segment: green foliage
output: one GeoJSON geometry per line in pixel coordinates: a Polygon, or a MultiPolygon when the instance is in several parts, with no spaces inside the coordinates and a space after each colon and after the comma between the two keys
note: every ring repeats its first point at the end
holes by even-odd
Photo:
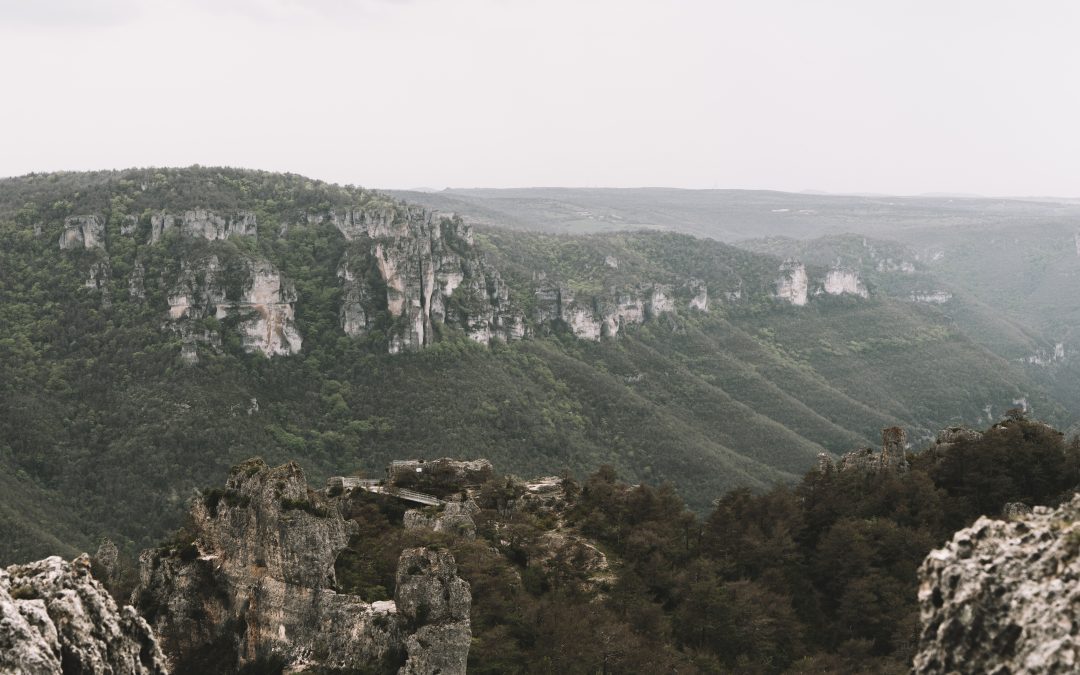
{"type": "MultiPolygon", "coordinates": [[[[982,416],[984,405],[1026,397],[1052,422],[1058,411],[1022,372],[974,344],[945,318],[895,302],[816,301],[797,311],[769,300],[777,259],[672,233],[625,232],[606,236],[570,237],[482,229],[475,234],[481,251],[510,287],[512,305],[531,317],[538,282],[572,288],[582,304],[616,288],[668,282],[680,308],[689,300],[688,275],[707,282],[712,310],[624,328],[618,340],[593,344],[573,339],[562,327],[521,342],[484,348],[448,328],[439,343],[419,354],[385,354],[390,315],[372,300],[375,327],[365,338],[348,338],[340,329],[341,288],[337,273],[352,243],[316,216],[334,208],[399,207],[392,199],[360,188],[325,184],[294,175],[197,167],[35,175],[0,181],[0,470],[0,563],[87,548],[106,534],[132,555],[178,525],[187,495],[247,456],[301,461],[316,481],[358,467],[379,476],[389,460],[402,458],[487,457],[502,470],[535,477],[567,469],[578,478],[600,464],[610,464],[630,480],[657,486],[669,480],[700,514],[723,492],[742,485],[759,491],[797,478],[822,451],[839,452],[867,443],[884,426],[931,429],[982,416]],[[297,287],[296,322],[305,344],[298,356],[269,358],[243,352],[234,317],[203,319],[198,328],[220,335],[221,349],[200,346],[197,367],[181,363],[179,336],[162,328],[171,290],[184,263],[216,255],[230,297],[241,291],[240,262],[251,256],[271,261],[297,287]],[[259,237],[207,242],[169,233],[150,244],[150,217],[194,208],[257,214],[259,237]],[[65,216],[91,213],[105,219],[107,251],[58,249],[65,216]],[[107,256],[112,272],[102,291],[85,288],[89,268],[107,256]],[[136,265],[144,269],[145,301],[130,297],[127,283],[136,265]],[[120,233],[128,215],[137,217],[133,233],[120,233]],[[723,294],[737,289],[744,300],[730,303],[723,294]]],[[[356,269],[374,281],[377,269],[356,269]]]]}

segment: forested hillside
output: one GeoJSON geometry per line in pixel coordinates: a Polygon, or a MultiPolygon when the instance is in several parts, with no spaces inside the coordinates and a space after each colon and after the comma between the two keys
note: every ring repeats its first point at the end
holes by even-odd
{"type": "Polygon", "coordinates": [[[368,190],[327,184],[292,175],[194,167],[189,169],[34,175],[0,182],[0,462],[5,489],[0,497],[0,563],[87,547],[106,534],[133,552],[175,525],[191,492],[250,455],[302,461],[316,480],[359,467],[377,476],[390,458],[484,455],[505,471],[523,475],[586,472],[606,462],[630,481],[672,484],[699,511],[733,487],[763,488],[801,476],[820,452],[838,453],[870,443],[882,426],[899,424],[921,440],[949,423],[977,423],[1023,399],[1044,418],[1057,422],[1067,415],[1020,366],[982,346],[943,312],[878,292],[873,279],[863,295],[829,287],[830,266],[811,262],[801,273],[806,286],[798,299],[798,270],[783,272],[779,258],[684,235],[638,232],[573,237],[470,227],[458,219],[429,214],[368,190]]]}

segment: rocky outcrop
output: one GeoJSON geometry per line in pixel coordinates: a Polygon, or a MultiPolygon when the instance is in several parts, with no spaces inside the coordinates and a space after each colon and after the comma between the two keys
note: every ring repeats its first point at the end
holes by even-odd
{"type": "Polygon", "coordinates": [[[64,224],[64,230],[59,239],[59,246],[61,250],[83,248],[88,250],[98,248],[105,249],[105,224],[103,219],[96,215],[80,215],[66,218],[64,224]]]}
{"type": "Polygon", "coordinates": [[[789,258],[780,265],[780,275],[775,284],[775,297],[796,306],[804,306],[808,301],[809,281],[804,263],[789,258]]]}
{"type": "Polygon", "coordinates": [[[89,559],[85,554],[68,563],[56,556],[25,565],[16,565],[0,571],[0,672],[33,675],[48,675],[64,673],[113,673],[117,675],[162,674],[167,672],[165,659],[148,624],[129,606],[119,608],[103,586],[91,576],[89,559]]]}
{"type": "Polygon", "coordinates": [[[853,295],[864,298],[870,297],[868,291],[858,274],[851,270],[837,267],[829,270],[824,280],[823,289],[826,294],[833,295],[853,295]]]}
{"type": "Polygon", "coordinates": [[[892,473],[904,473],[909,469],[906,457],[907,438],[905,430],[898,427],[889,427],[882,430],[882,447],[879,452],[869,448],[862,448],[846,453],[835,464],[827,454],[821,453],[818,457],[818,471],[827,474],[835,471],[844,472],[857,472],[871,474],[887,472],[892,473]]]}
{"type": "Polygon", "coordinates": [[[411,509],[405,512],[403,522],[405,529],[414,529],[423,528],[439,533],[445,533],[472,539],[476,537],[476,527],[473,517],[480,510],[476,503],[470,499],[463,502],[450,501],[445,503],[440,507],[432,507],[424,509],[411,509]]]}
{"type": "Polygon", "coordinates": [[[301,350],[302,339],[295,325],[296,291],[269,262],[242,258],[224,264],[214,255],[199,260],[183,263],[179,276],[168,297],[171,326],[181,334],[185,345],[192,345],[190,353],[194,354],[194,343],[220,341],[220,337],[197,329],[197,322],[209,315],[219,320],[235,318],[246,352],[259,352],[269,356],[294,354],[301,350]]]}
{"type": "MultiPolygon", "coordinates": [[[[418,350],[437,341],[442,325],[456,328],[476,342],[509,341],[526,338],[532,330],[546,330],[560,323],[581,339],[594,341],[615,336],[626,327],[676,310],[675,293],[670,285],[651,283],[581,298],[565,286],[537,287],[531,325],[497,270],[486,261],[476,247],[471,228],[461,219],[398,204],[308,215],[308,223],[331,223],[347,238],[347,250],[337,272],[344,296],[338,319],[344,333],[358,338],[370,334],[377,316],[383,311],[393,319],[386,345],[391,353],[418,350]]],[[[704,282],[691,283],[692,298],[688,306],[707,312],[708,297],[704,282]]]]}
{"type": "Polygon", "coordinates": [[[919,571],[919,597],[922,631],[913,669],[917,673],[1073,673],[1080,667],[1080,496],[1058,508],[1036,507],[1029,516],[1018,515],[1012,522],[982,517],[970,527],[956,533],[944,548],[930,552],[919,571]]]}
{"type": "Polygon", "coordinates": [[[471,638],[470,612],[471,608],[471,594],[469,585],[457,576],[456,562],[449,552],[424,548],[405,550],[399,559],[396,581],[395,600],[399,614],[411,625],[419,625],[418,629],[406,638],[405,645],[407,660],[398,675],[452,675],[465,673],[471,638]]]}
{"type": "Polygon", "coordinates": [[[169,231],[178,229],[184,236],[214,240],[221,240],[238,236],[257,236],[257,224],[255,214],[248,211],[240,211],[230,214],[224,215],[200,208],[187,211],[179,215],[162,212],[152,215],[150,235],[151,243],[156,243],[169,231]]]}
{"type": "MultiPolygon", "coordinates": [[[[671,286],[664,284],[643,284],[626,290],[612,289],[603,295],[580,298],[569,288],[542,286],[535,291],[535,313],[533,318],[536,324],[547,329],[561,322],[579,339],[598,341],[602,338],[615,338],[629,326],[638,325],[667,313],[676,312],[675,295],[671,286]]],[[[708,305],[707,291],[702,283],[695,288],[696,300],[691,299],[691,305],[706,312],[708,305]]]]}
{"type": "Polygon", "coordinates": [[[525,336],[524,317],[510,306],[508,289],[498,273],[484,262],[476,251],[471,228],[460,220],[400,204],[307,216],[310,222],[330,221],[350,243],[338,271],[344,299],[340,314],[341,327],[346,334],[356,337],[367,335],[377,312],[385,311],[395,320],[386,344],[391,353],[417,350],[436,341],[439,325],[455,326],[475,341],[486,344],[492,340],[515,340],[525,336]]]}
{"type": "Polygon", "coordinates": [[[355,524],[343,519],[331,498],[309,489],[305,475],[295,462],[273,468],[256,458],[233,467],[224,490],[207,492],[192,504],[190,529],[171,546],[144,552],[140,558],[140,583],[134,596],[153,625],[174,665],[189,665],[209,651],[217,656],[216,667],[236,668],[271,654],[283,659],[290,669],[357,670],[385,669],[403,652],[413,664],[401,672],[439,672],[423,664],[443,664],[443,673],[463,673],[470,640],[468,584],[456,577],[456,566],[450,553],[409,548],[401,554],[396,601],[367,603],[357,596],[336,592],[335,562],[355,532],[355,524]]]}

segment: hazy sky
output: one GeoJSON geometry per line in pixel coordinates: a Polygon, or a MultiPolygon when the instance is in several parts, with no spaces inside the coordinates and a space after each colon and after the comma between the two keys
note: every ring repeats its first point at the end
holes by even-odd
{"type": "Polygon", "coordinates": [[[0,176],[37,171],[160,165],[227,165],[287,171],[370,187],[571,186],[670,186],[917,193],[933,191],[1080,196],[1080,3],[1071,1],[683,0],[0,0],[0,46],[5,94],[0,103],[0,176]]]}

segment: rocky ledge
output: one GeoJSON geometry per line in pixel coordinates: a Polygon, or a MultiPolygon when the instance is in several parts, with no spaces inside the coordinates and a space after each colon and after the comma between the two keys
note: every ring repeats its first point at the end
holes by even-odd
{"type": "Polygon", "coordinates": [[[85,554],[68,563],[56,556],[25,565],[16,565],[0,571],[0,673],[17,673],[27,675],[71,673],[111,673],[117,675],[167,673],[165,659],[147,623],[129,605],[119,609],[104,587],[91,576],[89,559],[85,554]]]}
{"type": "Polygon", "coordinates": [[[930,552],[919,571],[919,598],[922,627],[919,650],[914,662],[915,673],[983,673],[1001,675],[1009,673],[1074,673],[1080,664],[1080,495],[1058,508],[1037,507],[1029,514],[1017,513],[1011,521],[981,518],[970,527],[958,532],[944,548],[930,552]]]}

